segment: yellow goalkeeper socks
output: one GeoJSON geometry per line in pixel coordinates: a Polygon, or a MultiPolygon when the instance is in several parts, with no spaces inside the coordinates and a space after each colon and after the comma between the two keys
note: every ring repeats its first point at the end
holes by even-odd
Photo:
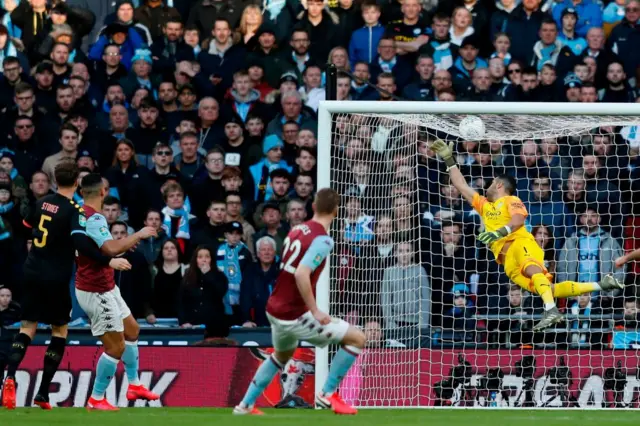
{"type": "Polygon", "coordinates": [[[599,284],[591,282],[587,283],[583,283],[571,281],[565,281],[560,283],[555,284],[553,292],[556,298],[565,298],[579,295],[595,291],[600,290],[599,284]]]}
{"type": "Polygon", "coordinates": [[[547,277],[542,273],[537,273],[531,277],[534,287],[537,293],[542,299],[546,310],[553,308],[555,305],[554,296],[553,292],[551,288],[551,283],[547,277]]]}

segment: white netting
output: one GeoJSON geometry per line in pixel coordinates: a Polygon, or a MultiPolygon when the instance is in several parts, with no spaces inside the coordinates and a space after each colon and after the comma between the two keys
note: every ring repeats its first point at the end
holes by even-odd
{"type": "Polygon", "coordinates": [[[634,348],[640,337],[636,332],[636,265],[616,270],[612,262],[627,249],[640,247],[640,221],[633,216],[640,211],[638,149],[640,145],[640,119],[617,116],[587,116],[481,115],[487,131],[482,141],[460,140],[458,126],[465,114],[332,114],[331,133],[330,185],[343,196],[339,218],[332,233],[337,244],[331,259],[330,311],[365,330],[370,345],[342,384],[341,393],[346,400],[359,406],[606,406],[615,403],[634,407],[637,364],[634,348]],[[625,289],[558,301],[558,306],[567,317],[566,323],[541,333],[533,333],[531,329],[543,312],[540,298],[512,285],[485,245],[476,241],[477,234],[483,230],[482,219],[450,184],[445,167],[426,146],[437,138],[456,142],[457,161],[470,186],[482,194],[495,176],[505,173],[517,179],[517,194],[530,212],[525,225],[545,248],[545,265],[554,276],[553,281],[597,282],[610,272],[628,285],[625,289]]]}

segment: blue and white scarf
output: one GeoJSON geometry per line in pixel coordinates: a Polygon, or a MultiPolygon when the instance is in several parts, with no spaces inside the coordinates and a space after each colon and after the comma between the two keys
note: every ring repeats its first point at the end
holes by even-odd
{"type": "Polygon", "coordinates": [[[170,238],[175,238],[190,239],[189,219],[190,219],[189,207],[185,201],[183,208],[177,209],[173,209],[166,207],[162,209],[163,217],[163,222],[162,227],[166,234],[170,238]],[[171,222],[172,217],[180,217],[178,229],[175,235],[171,234],[172,227],[171,222]]]}
{"type": "Polygon", "coordinates": [[[286,0],[263,0],[263,10],[269,12],[270,18],[272,21],[276,21],[280,13],[286,4],[286,0]]]}
{"type": "Polygon", "coordinates": [[[232,246],[225,242],[218,248],[216,266],[227,277],[228,283],[228,290],[224,298],[225,314],[229,315],[233,314],[232,306],[236,306],[240,304],[240,291],[242,280],[242,272],[240,266],[240,262],[245,259],[241,251],[246,246],[242,243],[232,246]]]}
{"type": "Polygon", "coordinates": [[[385,61],[381,58],[379,56],[378,61],[379,65],[383,72],[387,72],[388,73],[392,72],[392,71],[395,66],[397,62],[397,58],[395,56],[389,61],[385,61]]]}

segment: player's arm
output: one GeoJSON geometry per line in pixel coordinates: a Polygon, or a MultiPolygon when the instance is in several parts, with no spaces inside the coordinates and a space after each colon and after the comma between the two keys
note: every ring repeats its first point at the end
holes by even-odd
{"type": "Polygon", "coordinates": [[[302,298],[310,312],[315,315],[319,310],[313,292],[311,281],[311,275],[322,263],[329,255],[333,247],[333,240],[328,236],[320,236],[315,238],[297,267],[294,275],[297,287],[302,298]]]}
{"type": "Polygon", "coordinates": [[[622,267],[626,263],[640,259],[640,249],[637,249],[633,251],[616,259],[615,262],[615,266],[618,268],[622,267]]]}
{"type": "Polygon", "coordinates": [[[453,151],[453,142],[447,143],[441,140],[438,140],[431,144],[430,148],[442,158],[446,166],[449,173],[451,184],[460,192],[467,202],[473,204],[477,192],[470,187],[467,183],[466,180],[458,168],[453,151]]]}
{"type": "Polygon", "coordinates": [[[148,227],[141,230],[125,238],[115,241],[110,233],[107,221],[102,215],[96,214],[87,219],[87,234],[98,246],[103,254],[114,257],[123,253],[134,247],[140,240],[144,239],[156,234],[156,231],[148,227]]]}

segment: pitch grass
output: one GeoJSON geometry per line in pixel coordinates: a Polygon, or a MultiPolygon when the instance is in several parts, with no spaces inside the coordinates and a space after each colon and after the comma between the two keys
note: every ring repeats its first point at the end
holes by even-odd
{"type": "Polygon", "coordinates": [[[231,416],[231,409],[180,409],[162,408],[158,409],[146,408],[125,409],[115,413],[88,412],[83,409],[57,409],[47,412],[35,408],[12,411],[0,410],[0,425],[23,426],[104,426],[219,426],[257,426],[261,425],[290,426],[318,425],[323,426],[396,426],[409,425],[432,426],[541,426],[562,426],[573,425],[588,426],[637,425],[639,413],[630,411],[613,411],[552,410],[546,411],[522,410],[505,411],[501,410],[403,410],[399,409],[361,410],[357,416],[337,416],[328,411],[302,410],[266,410],[266,415],[262,417],[252,416],[231,416]]]}

